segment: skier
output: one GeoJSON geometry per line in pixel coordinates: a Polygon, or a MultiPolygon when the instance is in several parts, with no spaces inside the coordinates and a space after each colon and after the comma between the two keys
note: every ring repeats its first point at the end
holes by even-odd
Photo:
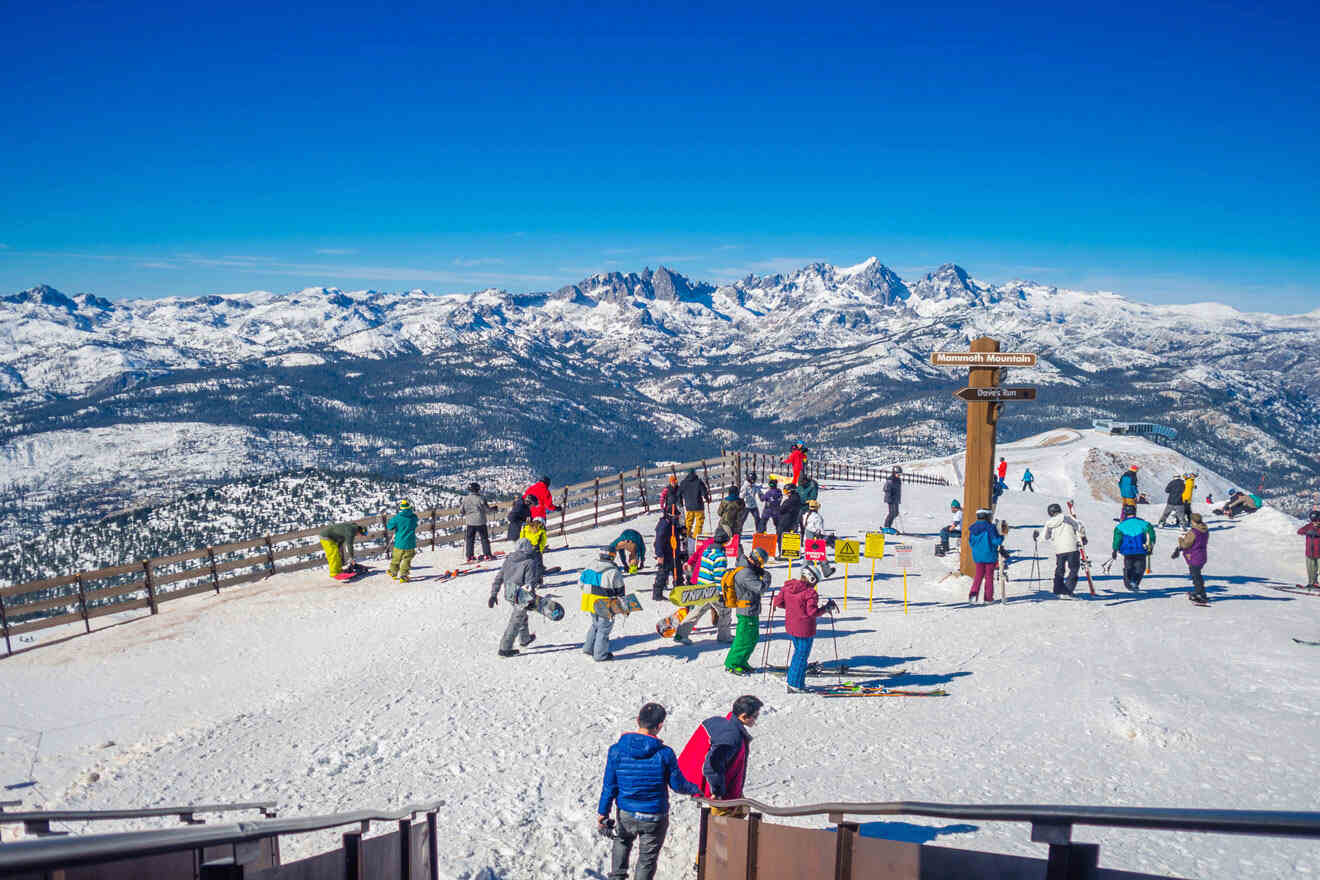
{"type": "Polygon", "coordinates": [[[961,538],[962,512],[960,502],[955,499],[950,502],[950,511],[954,520],[947,526],[940,529],[940,543],[936,549],[936,556],[942,556],[950,552],[950,539],[955,536],[961,538]]]}
{"type": "Polygon", "coordinates": [[[613,660],[609,637],[614,619],[614,611],[611,607],[611,600],[621,598],[627,593],[623,577],[616,564],[614,550],[601,550],[598,562],[588,565],[583,571],[579,581],[591,595],[601,597],[592,604],[592,621],[584,639],[583,651],[598,662],[613,660]]]}
{"type": "Polygon", "coordinates": [[[513,503],[507,517],[508,526],[506,538],[510,541],[516,541],[522,529],[531,515],[531,508],[536,499],[525,495],[519,495],[513,503]]]}
{"type": "Polygon", "coordinates": [[[806,689],[805,679],[816,630],[816,619],[825,614],[834,612],[838,607],[833,598],[823,606],[819,605],[819,597],[816,586],[821,576],[813,564],[805,564],[801,570],[800,578],[787,581],[772,601],[772,608],[784,608],[785,627],[794,648],[787,675],[787,693],[803,693],[806,689]]]}
{"type": "Polygon", "coordinates": [[[1190,522],[1190,516],[1192,512],[1192,501],[1196,487],[1196,473],[1189,473],[1184,475],[1185,485],[1183,497],[1183,506],[1184,520],[1190,522]]]}
{"type": "Polygon", "coordinates": [[[560,509],[554,505],[549,486],[551,478],[547,475],[541,475],[537,481],[526,489],[523,494],[532,498],[534,502],[531,506],[530,514],[533,518],[539,515],[544,522],[550,513],[560,509]]]}
{"type": "MultiPolygon", "coordinates": [[[[713,536],[698,547],[688,564],[694,569],[692,585],[721,585],[727,569],[727,558],[725,547],[731,537],[722,527],[717,527],[713,536]]],[[[730,630],[732,611],[721,602],[717,602],[711,607],[716,616],[717,642],[730,644],[733,640],[730,630]]],[[[698,611],[692,610],[677,627],[673,641],[680,644],[691,645],[690,635],[700,617],[704,616],[705,607],[698,611]]]]}
{"type": "Polygon", "coordinates": [[[678,491],[678,481],[676,475],[672,474],[668,478],[667,484],[661,492],[659,500],[659,505],[662,512],[667,512],[672,508],[676,510],[681,506],[678,491]]]}
{"type": "Polygon", "coordinates": [[[1184,521],[1185,495],[1187,484],[1185,476],[1175,476],[1166,486],[1166,504],[1157,523],[1159,527],[1165,526],[1167,520],[1172,517],[1175,527],[1184,527],[1184,521]]]}
{"type": "Polygon", "coordinates": [[[1125,504],[1123,508],[1123,518],[1114,529],[1113,534],[1111,559],[1116,559],[1120,551],[1124,557],[1123,583],[1126,589],[1135,592],[1139,591],[1139,586],[1146,569],[1148,555],[1152,552],[1156,542],[1156,535],[1151,524],[1138,516],[1136,506],[1132,504],[1125,504]]]}
{"type": "Polygon", "coordinates": [[[765,521],[759,509],[759,503],[764,497],[763,491],[757,483],[757,476],[755,472],[747,472],[746,481],[741,490],[740,496],[744,505],[744,511],[735,533],[741,534],[743,524],[749,514],[754,520],[756,534],[764,531],[765,521]]]}
{"type": "Polygon", "coordinates": [[[806,448],[802,446],[798,443],[794,443],[789,454],[782,462],[791,466],[793,472],[792,479],[793,484],[798,485],[806,459],[806,448]]]}
{"type": "Polygon", "coordinates": [[[645,565],[645,546],[643,536],[634,529],[626,529],[609,545],[608,550],[612,555],[617,554],[619,565],[627,570],[629,574],[634,574],[645,565]]]}
{"type": "Polygon", "coordinates": [[[533,515],[519,533],[519,539],[527,539],[539,553],[544,554],[548,549],[548,538],[544,519],[539,516],[533,515]]]}
{"type": "Polygon", "coordinates": [[[998,466],[997,467],[997,478],[1002,481],[1006,480],[1007,468],[1007,463],[1004,457],[1000,457],[998,466]]]}
{"type": "Polygon", "coordinates": [[[895,520],[900,514],[900,507],[902,491],[901,486],[901,480],[902,468],[895,465],[892,469],[890,477],[885,481],[883,488],[883,499],[888,507],[888,514],[884,523],[884,528],[891,529],[895,520]]]}
{"type": "Polygon", "coordinates": [[[727,488],[725,497],[721,502],[717,511],[720,525],[732,535],[740,535],[740,524],[745,518],[746,510],[738,489],[735,485],[727,488]]]}
{"type": "Polygon", "coordinates": [[[763,494],[762,518],[764,523],[768,522],[775,525],[777,535],[780,531],[778,526],[780,509],[783,501],[783,492],[778,488],[776,479],[772,477],[768,479],[768,487],[763,494]]]}
{"type": "Polygon", "coordinates": [[[610,880],[626,880],[633,841],[640,843],[635,880],[653,880],[669,824],[669,791],[698,797],[702,789],[687,780],[679,768],[675,754],[658,736],[666,718],[666,710],[658,703],[645,703],[637,715],[637,731],[623,734],[608,751],[601,794],[598,805],[598,833],[613,838],[610,880]],[[618,806],[617,824],[608,818],[613,804],[618,806]]]}
{"type": "Polygon", "coordinates": [[[969,595],[969,603],[975,603],[981,591],[984,582],[984,603],[994,602],[994,580],[999,562],[1004,537],[991,521],[992,510],[982,508],[976,511],[976,521],[968,528],[969,542],[975,567],[975,574],[969,595]]]}
{"type": "Polygon", "coordinates": [[[478,561],[474,555],[475,539],[480,536],[483,552],[480,560],[493,559],[487,522],[487,512],[496,509],[494,505],[489,504],[482,494],[480,484],[473,482],[468,485],[468,493],[460,500],[460,510],[464,517],[465,531],[465,543],[467,562],[472,563],[478,561]]]}
{"type": "Polygon", "coordinates": [[[1045,523],[1044,540],[1052,542],[1056,559],[1053,583],[1053,593],[1062,597],[1074,597],[1081,564],[1081,547],[1087,544],[1085,527],[1079,521],[1064,513],[1060,504],[1054,503],[1049,505],[1047,511],[1049,518],[1045,523]]]}
{"type": "MultiPolygon", "coordinates": [[[[819,500],[813,500],[807,502],[808,513],[804,519],[804,539],[816,540],[821,539],[828,540],[825,531],[825,524],[821,513],[819,500]]],[[[832,577],[834,569],[826,560],[820,563],[822,574],[827,578],[832,577]]]]}
{"type": "Polygon", "coordinates": [[[783,501],[780,505],[776,523],[776,529],[780,539],[780,550],[782,553],[782,536],[785,532],[797,531],[802,509],[802,503],[795,484],[789,484],[786,488],[786,494],[783,501]]]}
{"type": "Polygon", "coordinates": [[[1320,544],[1320,508],[1313,508],[1310,512],[1308,522],[1298,529],[1297,534],[1305,537],[1305,552],[1307,576],[1307,586],[1313,588],[1320,586],[1320,544]]]}
{"type": "Polygon", "coordinates": [[[657,571],[652,590],[652,599],[657,601],[664,600],[671,575],[675,586],[682,582],[683,565],[686,560],[686,536],[683,524],[676,509],[665,509],[657,525],[654,547],[656,555],[657,571]]]}
{"type": "Polygon", "coordinates": [[[1124,506],[1130,505],[1134,506],[1139,502],[1138,477],[1139,465],[1132,464],[1119,480],[1119,492],[1124,506]]]}
{"type": "Polygon", "coordinates": [[[353,522],[344,522],[324,527],[317,533],[326,556],[330,577],[337,577],[347,570],[352,571],[357,565],[354,554],[354,541],[357,536],[366,534],[366,528],[353,522]]]}
{"type": "Polygon", "coordinates": [[[513,550],[507,554],[493,581],[487,607],[494,609],[502,587],[505,600],[514,606],[501,639],[498,653],[500,657],[512,657],[521,653],[512,646],[515,636],[523,647],[529,646],[536,638],[528,629],[528,605],[519,601],[518,592],[524,588],[534,593],[540,588],[543,578],[543,566],[541,554],[527,538],[520,538],[513,550]]]}
{"type": "Polygon", "coordinates": [[[725,659],[726,671],[738,675],[747,675],[754,671],[746,664],[754,650],[758,637],[762,593],[770,587],[771,575],[764,569],[769,556],[763,548],[754,548],[750,555],[739,557],[740,565],[725,575],[724,581],[732,580],[737,624],[733,642],[725,659]]]}
{"type": "Polygon", "coordinates": [[[711,501],[708,486],[697,474],[695,468],[691,468],[677,488],[685,510],[685,524],[688,534],[695,537],[701,533],[704,526],[706,505],[711,501]]]}
{"type": "MultiPolygon", "coordinates": [[[[734,701],[731,711],[725,716],[715,716],[704,720],[687,742],[678,759],[680,769],[684,776],[699,787],[704,797],[720,800],[734,800],[742,797],[749,757],[750,734],[747,729],[756,724],[764,702],[752,695],[742,695],[734,701]]],[[[747,807],[737,807],[727,810],[716,807],[711,811],[718,815],[746,816],[747,807]]]]}
{"type": "Polygon", "coordinates": [[[393,547],[388,572],[390,577],[401,583],[408,583],[411,564],[416,552],[416,531],[418,519],[408,498],[398,502],[398,511],[386,524],[386,530],[394,532],[393,547]]]}
{"type": "Polygon", "coordinates": [[[1188,568],[1194,587],[1188,594],[1189,601],[1200,604],[1208,604],[1208,597],[1205,591],[1202,569],[1207,560],[1208,538],[1208,527],[1204,524],[1202,516],[1194,513],[1191,517],[1189,529],[1179,538],[1178,543],[1172,554],[1172,559],[1181,555],[1188,568]]]}
{"type": "Polygon", "coordinates": [[[1034,476],[1029,468],[1025,468],[1022,478],[1022,487],[1021,491],[1029,491],[1034,493],[1034,476]]]}

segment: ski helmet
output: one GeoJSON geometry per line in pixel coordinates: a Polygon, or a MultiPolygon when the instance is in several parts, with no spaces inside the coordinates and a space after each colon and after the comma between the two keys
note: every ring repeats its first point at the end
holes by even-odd
{"type": "Polygon", "coordinates": [[[983,520],[988,521],[993,514],[993,513],[990,509],[983,508],[976,510],[976,516],[978,520],[983,520]]]}
{"type": "Polygon", "coordinates": [[[477,482],[473,482],[469,484],[468,489],[470,493],[480,493],[480,486],[477,482]]]}
{"type": "Polygon", "coordinates": [[[1320,508],[1314,508],[1310,511],[1309,518],[1311,522],[1320,522],[1320,508]]]}
{"type": "Polygon", "coordinates": [[[1051,503],[1047,509],[1047,513],[1051,516],[1062,514],[1062,509],[1060,505],[1056,503],[1051,503]]]}
{"type": "Polygon", "coordinates": [[[768,561],[768,553],[764,548],[756,547],[747,558],[750,564],[757,568],[762,568],[768,561]]]}
{"type": "Polygon", "coordinates": [[[545,520],[544,516],[532,516],[529,521],[534,524],[539,524],[544,526],[545,520]]]}
{"type": "Polygon", "coordinates": [[[773,488],[777,486],[777,479],[774,477],[769,477],[768,482],[769,486],[773,488]]]}
{"type": "Polygon", "coordinates": [[[820,573],[814,565],[807,564],[801,567],[801,576],[804,581],[813,586],[819,583],[821,577],[820,573]]]}

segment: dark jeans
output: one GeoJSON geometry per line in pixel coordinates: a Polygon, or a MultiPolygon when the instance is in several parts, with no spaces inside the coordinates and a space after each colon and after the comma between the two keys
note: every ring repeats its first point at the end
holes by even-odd
{"type": "Polygon", "coordinates": [[[1202,575],[1202,566],[1189,566],[1189,571],[1193,584],[1193,588],[1192,595],[1199,599],[1208,600],[1204,585],[1204,581],[1202,575]]]}
{"type": "Polygon", "coordinates": [[[627,880],[629,863],[634,840],[639,840],[639,853],[635,876],[636,880],[653,880],[659,856],[667,834],[669,819],[667,815],[656,816],[640,815],[627,811],[619,810],[615,838],[613,844],[610,880],[627,880]]]}
{"type": "Polygon", "coordinates": [[[1124,563],[1123,582],[1125,587],[1129,589],[1137,589],[1146,570],[1147,557],[1144,553],[1140,555],[1124,556],[1124,563]]]}
{"type": "Polygon", "coordinates": [[[940,530],[941,545],[946,552],[950,549],[950,539],[955,536],[961,538],[961,530],[948,527],[945,527],[940,530]]]}
{"type": "Polygon", "coordinates": [[[899,503],[888,503],[888,515],[884,523],[884,528],[891,528],[894,521],[899,515],[899,503]]]}
{"type": "Polygon", "coordinates": [[[665,594],[668,590],[671,575],[675,586],[679,584],[679,576],[675,570],[675,562],[672,552],[666,547],[666,552],[656,559],[657,569],[652,589],[652,599],[658,601],[665,598],[665,594]]]}
{"type": "Polygon", "coordinates": [[[473,558],[475,538],[479,536],[481,540],[483,549],[483,555],[488,556],[492,555],[488,526],[483,524],[478,526],[468,525],[465,529],[466,558],[473,558]]]}
{"type": "Polygon", "coordinates": [[[1053,585],[1053,592],[1057,594],[1073,595],[1077,584],[1081,562],[1080,557],[1080,551],[1056,554],[1056,562],[1053,585]],[[1065,568],[1067,573],[1065,578],[1065,568]]]}
{"type": "Polygon", "coordinates": [[[1022,491],[1029,491],[1034,493],[1034,486],[1033,481],[1025,481],[1022,485],[1022,491]]]}

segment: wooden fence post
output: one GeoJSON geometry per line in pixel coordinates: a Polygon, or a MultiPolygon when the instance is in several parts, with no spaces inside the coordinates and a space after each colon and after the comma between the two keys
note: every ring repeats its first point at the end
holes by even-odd
{"type": "Polygon", "coordinates": [[[0,626],[3,630],[6,647],[6,655],[12,654],[12,647],[10,641],[10,634],[4,604],[3,596],[0,596],[0,626]]]}
{"type": "Polygon", "coordinates": [[[696,867],[697,880],[705,880],[707,860],[707,852],[709,836],[709,826],[711,807],[702,805],[700,814],[698,848],[696,867]]]}
{"type": "Polygon", "coordinates": [[[852,880],[852,859],[854,844],[854,839],[860,829],[857,823],[840,821],[837,824],[837,832],[834,876],[835,880],[852,880]]]}
{"type": "Polygon", "coordinates": [[[213,547],[208,547],[207,551],[209,566],[213,587],[217,595],[220,593],[220,587],[218,579],[218,575],[215,556],[213,547]]]}
{"type": "Polygon", "coordinates": [[[428,851],[430,865],[430,880],[439,880],[438,859],[438,827],[437,812],[433,811],[426,814],[427,825],[428,851]]]}
{"type": "Polygon", "coordinates": [[[268,577],[275,575],[275,562],[274,558],[272,536],[265,536],[265,542],[267,559],[268,577]]]}
{"type": "Polygon", "coordinates": [[[400,819],[398,824],[400,843],[399,851],[400,861],[400,880],[411,880],[412,874],[411,841],[411,818],[400,819]]]}
{"type": "Polygon", "coordinates": [[[90,632],[90,626],[86,601],[85,584],[82,574],[76,575],[78,588],[80,609],[85,625],[85,632],[90,632]]]}
{"type": "Polygon", "coordinates": [[[594,504],[593,527],[598,526],[599,522],[599,505],[600,481],[598,477],[596,477],[594,487],[594,504]]]}
{"type": "Polygon", "coordinates": [[[619,479],[620,506],[621,508],[621,517],[625,519],[627,518],[626,508],[625,483],[625,479],[624,475],[621,471],[618,475],[619,479]]]}
{"type": "Polygon", "coordinates": [[[745,879],[750,880],[755,880],[757,872],[757,851],[759,840],[759,827],[762,817],[761,813],[751,812],[748,816],[747,857],[745,879]]]}
{"type": "Polygon", "coordinates": [[[431,540],[431,550],[434,551],[437,549],[437,525],[436,508],[433,507],[430,512],[431,540]]]}
{"type": "Polygon", "coordinates": [[[143,560],[144,576],[145,585],[147,590],[150,612],[154,615],[158,613],[158,608],[152,576],[151,565],[151,560],[143,560]]]}
{"type": "Polygon", "coordinates": [[[344,867],[345,880],[365,880],[365,873],[362,846],[362,831],[345,833],[342,838],[345,862],[344,867]]]}
{"type": "Polygon", "coordinates": [[[649,514],[650,510],[642,467],[638,465],[637,470],[637,479],[640,498],[644,508],[644,513],[649,514]]]}

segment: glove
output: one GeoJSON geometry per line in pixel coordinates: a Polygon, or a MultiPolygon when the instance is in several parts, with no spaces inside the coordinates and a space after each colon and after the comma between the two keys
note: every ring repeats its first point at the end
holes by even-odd
{"type": "Polygon", "coordinates": [[[634,564],[629,567],[628,572],[630,574],[636,574],[639,570],[639,566],[636,564],[634,564]]]}
{"type": "Polygon", "coordinates": [[[825,608],[826,612],[833,613],[839,610],[839,606],[833,598],[826,604],[825,608]]]}
{"type": "Polygon", "coordinates": [[[1111,561],[1116,560],[1117,556],[1118,555],[1116,550],[1111,553],[1111,561]]]}
{"type": "Polygon", "coordinates": [[[1173,550],[1170,558],[1177,559],[1180,555],[1181,551],[1180,547],[1173,550]]]}
{"type": "Polygon", "coordinates": [[[1086,537],[1083,537],[1081,541],[1082,545],[1085,546],[1089,543],[1086,537]]]}
{"type": "Polygon", "coordinates": [[[496,607],[497,601],[497,596],[491,595],[488,601],[488,608],[492,609],[496,607]]]}

